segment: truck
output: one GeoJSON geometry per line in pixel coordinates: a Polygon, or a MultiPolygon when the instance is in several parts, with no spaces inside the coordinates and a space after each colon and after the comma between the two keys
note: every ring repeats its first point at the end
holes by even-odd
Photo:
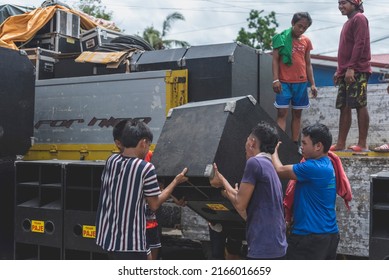
{"type": "MultiPolygon", "coordinates": [[[[258,72],[260,61],[269,63],[268,58],[249,47],[236,43],[229,43],[170,50],[145,52],[132,57],[129,63],[133,71],[129,73],[36,79],[38,68],[33,66],[26,52],[5,49],[1,49],[1,57],[12,54],[12,65],[17,59],[24,68],[29,67],[29,83],[14,84],[14,77],[2,81],[10,84],[3,96],[15,94],[14,87],[20,86],[19,99],[29,97],[30,111],[27,120],[23,121],[23,135],[5,137],[1,152],[15,158],[14,165],[15,186],[7,189],[13,189],[15,218],[14,223],[14,252],[14,258],[85,258],[99,258],[102,254],[94,244],[94,218],[99,190],[98,175],[102,170],[104,160],[117,150],[112,139],[112,128],[121,119],[138,119],[148,124],[154,135],[155,164],[160,172],[160,177],[169,177],[174,167],[162,169],[160,162],[171,162],[175,164],[177,159],[160,158],[163,154],[172,156],[171,152],[158,152],[159,141],[167,115],[170,119],[174,107],[205,102],[206,113],[195,116],[203,117],[202,122],[212,120],[222,133],[224,125],[228,130],[231,114],[243,124],[231,145],[243,147],[244,140],[254,124],[246,120],[248,115],[260,110],[258,118],[267,118],[274,122],[257,102],[260,82],[258,72]],[[212,106],[225,106],[226,102],[238,104],[244,103],[246,117],[239,116],[237,107],[235,114],[229,113],[224,117],[215,115],[212,106]],[[18,150],[3,149],[9,146],[16,146],[13,138],[24,139],[18,150]],[[79,248],[89,249],[78,254],[73,251],[83,251],[79,248]],[[55,247],[47,252],[42,248],[55,247]]],[[[214,192],[205,179],[197,176],[195,167],[202,159],[198,157],[190,165],[194,186],[183,190],[191,210],[200,209],[194,204],[210,200],[207,196],[200,198],[188,193],[203,188],[203,192],[214,192]]],[[[181,224],[180,214],[172,215],[177,209],[167,206],[163,212],[168,221],[161,219],[161,225],[172,228],[181,224]]],[[[197,233],[190,228],[190,239],[208,240],[208,234],[203,212],[200,207],[203,216],[198,217],[193,213],[188,213],[204,227],[197,233]]],[[[189,133],[182,133],[185,128],[205,126],[199,121],[188,121],[176,126],[177,136],[191,137],[189,133]]],[[[239,151],[239,165],[231,165],[231,179],[236,180],[243,168],[244,154],[239,151]]],[[[240,230],[244,233],[244,223],[234,212],[231,217],[226,216],[224,223],[235,220],[239,224],[240,230]]],[[[212,202],[229,204],[217,193],[212,202]]],[[[215,154],[207,153],[209,163],[215,158],[218,145],[215,141],[215,154]]],[[[207,136],[223,142],[222,135],[211,135],[207,136]]],[[[201,130],[196,129],[202,139],[206,139],[201,130]]],[[[12,116],[8,111],[4,123],[12,116]]],[[[8,135],[9,128],[5,126],[4,135],[8,135]]],[[[228,204],[231,214],[234,207],[228,204]]],[[[10,100],[9,109],[15,101],[10,100]]],[[[178,143],[186,143],[182,138],[178,143]]]]}
{"type": "MultiPolygon", "coordinates": [[[[175,195],[188,198],[188,207],[180,208],[171,203],[166,203],[161,212],[160,224],[178,237],[174,241],[184,240],[192,244],[209,242],[208,222],[219,222],[244,234],[244,224],[227,200],[208,184],[209,164],[214,161],[228,163],[221,167],[229,171],[231,181],[238,181],[244,165],[243,153],[239,149],[252,126],[246,114],[256,115],[255,120],[266,120],[274,123],[275,115],[271,85],[271,56],[237,42],[174,49],[134,52],[119,68],[107,70],[105,66],[97,63],[81,64],[61,55],[50,57],[41,53],[38,46],[33,56],[23,49],[15,50],[0,48],[1,65],[0,114],[0,164],[2,219],[7,230],[1,232],[2,258],[27,259],[105,259],[105,254],[94,244],[95,230],[94,221],[98,200],[101,174],[105,159],[117,150],[112,140],[112,127],[121,119],[138,119],[148,124],[154,135],[152,147],[155,151],[154,163],[161,178],[168,180],[175,174],[178,162],[184,158],[191,165],[190,184],[178,187],[175,195]],[[224,156],[226,147],[233,148],[235,152],[231,159],[224,156]],[[193,147],[193,132],[199,146],[193,147]],[[41,67],[49,62],[50,67],[41,67]]],[[[359,174],[352,182],[355,186],[351,212],[346,212],[341,201],[337,202],[341,239],[339,255],[360,258],[387,258],[388,252],[382,244],[386,242],[386,234],[381,235],[372,240],[371,201],[378,201],[368,189],[377,179],[378,185],[385,184],[386,177],[382,174],[371,179],[365,174],[376,174],[387,162],[387,158],[351,157],[347,154],[341,154],[346,170],[365,168],[364,177],[361,172],[351,171],[353,175],[359,174]],[[369,252],[370,242],[378,249],[369,252]]],[[[280,131],[284,144],[282,162],[291,163],[299,161],[297,149],[284,132],[280,131]]],[[[385,231],[385,209],[378,207],[375,223],[379,232],[385,231]]],[[[387,197],[382,186],[378,186],[379,197],[387,197]]]]}

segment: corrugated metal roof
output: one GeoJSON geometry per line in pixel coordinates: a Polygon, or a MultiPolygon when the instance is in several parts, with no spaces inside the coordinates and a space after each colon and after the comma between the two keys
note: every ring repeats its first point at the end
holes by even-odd
{"type": "MultiPolygon", "coordinates": [[[[386,68],[389,69],[389,54],[374,54],[376,55],[372,55],[371,63],[372,67],[382,68],[386,68]]],[[[320,61],[321,60],[324,62],[337,62],[337,57],[335,57],[320,55],[311,54],[311,58],[314,59],[316,64],[320,64],[319,60],[320,61]]]]}

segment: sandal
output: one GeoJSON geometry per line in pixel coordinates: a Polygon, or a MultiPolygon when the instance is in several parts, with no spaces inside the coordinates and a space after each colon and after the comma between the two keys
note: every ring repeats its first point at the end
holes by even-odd
{"type": "Polygon", "coordinates": [[[336,151],[342,151],[345,149],[338,149],[336,148],[336,144],[334,144],[330,147],[329,151],[335,152],[336,151]]]}
{"type": "Polygon", "coordinates": [[[380,146],[373,149],[373,151],[378,152],[389,152],[389,146],[388,144],[384,144],[380,146]]]}
{"type": "Polygon", "coordinates": [[[365,149],[357,145],[351,145],[353,146],[349,146],[348,149],[352,150],[354,152],[369,152],[369,149],[365,149]]]}

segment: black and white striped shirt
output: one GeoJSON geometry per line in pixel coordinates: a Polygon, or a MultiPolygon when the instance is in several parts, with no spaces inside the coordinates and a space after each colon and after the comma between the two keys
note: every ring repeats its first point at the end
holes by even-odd
{"type": "Polygon", "coordinates": [[[130,158],[117,154],[111,156],[107,161],[102,176],[102,183],[99,203],[96,218],[96,232],[97,230],[96,244],[108,251],[139,252],[146,252],[146,240],[145,233],[146,229],[145,206],[145,196],[156,196],[160,194],[160,189],[158,184],[154,166],[150,163],[138,158],[130,158]]]}

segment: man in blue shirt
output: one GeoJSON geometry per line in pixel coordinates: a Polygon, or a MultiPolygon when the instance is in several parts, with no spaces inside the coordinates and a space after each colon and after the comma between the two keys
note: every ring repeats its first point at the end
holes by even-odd
{"type": "Polygon", "coordinates": [[[291,234],[288,238],[288,242],[287,259],[336,259],[336,253],[339,240],[339,233],[336,217],[335,205],[336,201],[336,184],[334,168],[328,155],[328,151],[332,143],[332,136],[329,130],[325,125],[319,124],[315,124],[310,126],[305,127],[302,132],[302,154],[306,161],[292,165],[283,165],[280,160],[278,154],[278,144],[272,156],[273,164],[279,176],[284,179],[292,179],[297,181],[294,196],[293,222],[291,234]]]}

